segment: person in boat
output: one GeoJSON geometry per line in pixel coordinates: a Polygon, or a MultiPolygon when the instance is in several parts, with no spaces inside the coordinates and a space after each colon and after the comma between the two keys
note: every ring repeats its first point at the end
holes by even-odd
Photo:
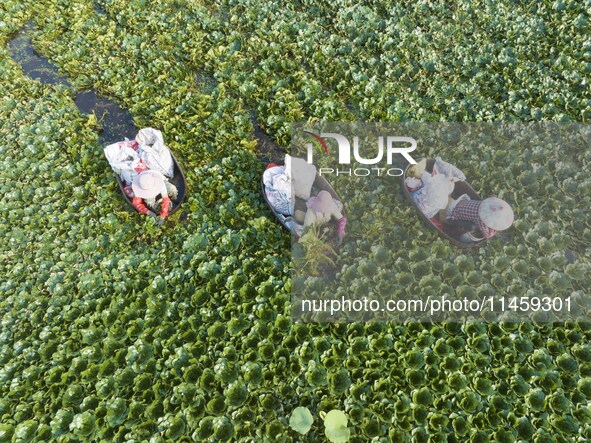
{"type": "Polygon", "coordinates": [[[159,206],[160,209],[160,216],[159,223],[162,223],[164,219],[168,217],[172,204],[171,197],[168,192],[176,192],[176,188],[170,184],[164,175],[156,170],[147,169],[136,175],[131,184],[125,182],[124,191],[131,200],[134,207],[137,211],[144,215],[149,215],[155,218],[158,217],[155,212],[159,206]]]}
{"type": "Polygon", "coordinates": [[[171,207],[171,200],[177,199],[178,189],[167,178],[173,176],[171,154],[166,146],[157,143],[162,137],[156,137],[156,141],[146,136],[161,133],[150,128],[141,129],[134,141],[125,140],[110,145],[105,148],[105,153],[110,165],[122,181],[124,193],[127,195],[138,212],[157,218],[156,212],[160,213],[159,224],[169,215],[171,207]]]}
{"type": "Polygon", "coordinates": [[[461,170],[437,157],[434,164],[432,173],[426,172],[427,159],[423,159],[417,164],[410,167],[405,181],[411,197],[419,209],[433,224],[439,231],[444,229],[443,223],[463,224],[466,228],[473,227],[472,231],[477,230],[480,236],[476,236],[471,232],[463,233],[459,240],[470,242],[491,238],[499,231],[507,229],[512,225],[514,218],[513,211],[508,203],[494,196],[483,200],[471,200],[469,196],[465,194],[454,200],[451,196],[457,181],[465,181],[466,177],[461,170]]]}
{"type": "Polygon", "coordinates": [[[442,175],[438,175],[432,176],[430,173],[424,172],[420,181],[421,184],[417,186],[417,190],[410,191],[410,196],[420,210],[427,218],[431,219],[437,215],[439,211],[447,207],[449,197],[454,188],[454,183],[446,177],[442,175]]]}
{"type": "MultiPolygon", "coordinates": [[[[466,193],[455,200],[451,199],[447,208],[440,211],[440,217],[442,221],[460,221],[472,223],[481,234],[483,238],[488,239],[494,236],[499,231],[507,230],[513,223],[514,219],[514,214],[510,205],[505,201],[494,196],[488,198],[483,200],[471,200],[466,193]]],[[[467,240],[474,241],[470,236],[467,240]]]]}
{"type": "Polygon", "coordinates": [[[329,192],[325,190],[321,190],[318,195],[312,197],[306,202],[307,210],[304,217],[304,229],[314,225],[323,225],[334,219],[337,224],[337,237],[341,242],[346,234],[345,229],[347,222],[346,217],[342,214],[341,210],[329,192]]]}

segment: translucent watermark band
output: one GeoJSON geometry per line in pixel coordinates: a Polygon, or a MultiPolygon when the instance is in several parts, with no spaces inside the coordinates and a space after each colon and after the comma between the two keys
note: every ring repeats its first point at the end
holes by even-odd
{"type": "Polygon", "coordinates": [[[589,321],[591,274],[591,179],[591,126],[584,124],[526,123],[344,123],[294,124],[290,156],[282,169],[292,186],[285,191],[290,202],[277,216],[288,220],[293,233],[292,250],[293,263],[292,312],[294,320],[315,321],[556,321],[589,321]]]}

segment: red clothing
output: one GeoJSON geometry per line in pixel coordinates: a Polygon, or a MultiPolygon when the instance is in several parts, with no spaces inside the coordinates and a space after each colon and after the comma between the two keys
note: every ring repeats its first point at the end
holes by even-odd
{"type": "Polygon", "coordinates": [[[132,199],[132,203],[135,209],[139,212],[144,215],[148,213],[149,212],[149,208],[143,204],[143,199],[139,197],[133,197],[132,199]]]}
{"type": "MultiPolygon", "coordinates": [[[[139,212],[145,216],[151,210],[144,204],[144,200],[140,197],[135,197],[131,184],[126,183],[124,189],[125,192],[129,198],[131,198],[134,208],[139,212]]],[[[160,218],[164,218],[168,217],[171,206],[171,201],[168,195],[162,194],[160,218]]],[[[133,149],[137,151],[139,148],[139,143],[135,140],[131,141],[124,141],[118,142],[119,146],[125,146],[133,149]]],[[[140,158],[137,165],[134,169],[138,174],[150,168],[140,158]]]]}
{"type": "MultiPolygon", "coordinates": [[[[161,205],[160,218],[164,218],[168,217],[171,205],[171,201],[168,195],[162,197],[161,205]]],[[[133,206],[142,214],[147,214],[150,210],[144,203],[142,198],[138,197],[133,197],[132,202],[133,206]]]]}
{"type": "MultiPolygon", "coordinates": [[[[131,198],[132,204],[137,211],[144,215],[148,214],[150,210],[144,203],[144,199],[135,196],[131,185],[127,185],[124,189],[126,194],[131,198]]],[[[169,195],[162,195],[160,217],[164,218],[168,217],[171,207],[171,201],[169,195]]]]}
{"type": "Polygon", "coordinates": [[[168,217],[170,209],[172,205],[172,203],[169,196],[165,195],[166,196],[162,196],[161,206],[161,210],[160,214],[161,218],[165,218],[168,217]]]}
{"type": "Polygon", "coordinates": [[[495,230],[490,228],[483,223],[480,217],[479,212],[481,201],[479,200],[462,200],[457,203],[452,212],[450,219],[472,221],[487,240],[496,234],[495,230]]]}
{"type": "Polygon", "coordinates": [[[435,217],[429,219],[431,222],[438,230],[443,231],[443,227],[444,227],[443,223],[438,219],[435,217]]]}

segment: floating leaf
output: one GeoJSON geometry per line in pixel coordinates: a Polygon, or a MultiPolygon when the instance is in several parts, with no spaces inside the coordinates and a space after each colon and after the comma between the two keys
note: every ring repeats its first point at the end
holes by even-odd
{"type": "Polygon", "coordinates": [[[308,408],[300,406],[294,409],[290,417],[289,424],[292,429],[301,434],[305,434],[309,431],[312,426],[313,422],[313,418],[308,408]]]}
{"type": "Polygon", "coordinates": [[[344,443],[348,441],[350,437],[350,431],[347,427],[348,420],[345,413],[339,410],[331,410],[324,416],[325,433],[326,437],[333,443],[344,443]]]}

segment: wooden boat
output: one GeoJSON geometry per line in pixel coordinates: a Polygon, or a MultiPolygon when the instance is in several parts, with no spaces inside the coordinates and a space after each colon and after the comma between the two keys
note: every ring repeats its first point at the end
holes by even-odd
{"type": "MultiPolygon", "coordinates": [[[[186,192],[186,182],[184,174],[178,162],[174,156],[171,151],[171,156],[173,161],[174,167],[174,174],[173,178],[169,179],[169,182],[173,184],[178,190],[177,198],[174,200],[172,200],[172,207],[169,212],[169,216],[173,215],[179,208],[185,198],[186,192]]],[[[130,206],[135,210],[131,200],[125,192],[123,182],[118,174],[114,173],[115,176],[120,189],[125,199],[130,206]]]]}
{"type": "MultiPolygon", "coordinates": [[[[333,198],[342,202],[337,193],[326,179],[317,172],[311,191],[311,196],[317,195],[320,191],[324,190],[329,192],[333,198]]],[[[286,224],[282,215],[276,211],[267,197],[265,185],[263,180],[263,176],[261,173],[261,187],[263,198],[279,222],[287,231],[292,232],[292,233],[298,241],[300,237],[296,232],[291,230],[286,224]]],[[[297,197],[296,196],[295,210],[301,210],[305,212],[307,210],[306,201],[297,197]]],[[[276,166],[284,166],[284,160],[276,163],[269,163],[265,169],[265,170],[276,166]]],[[[331,220],[330,224],[334,225],[335,238],[334,240],[338,243],[336,239],[336,228],[337,224],[335,220],[331,220]]],[[[346,216],[345,207],[342,211],[343,216],[346,216]]]]}
{"type": "MultiPolygon", "coordinates": [[[[402,177],[401,184],[402,192],[407,199],[415,208],[421,220],[430,228],[436,231],[442,237],[449,241],[456,246],[462,248],[467,248],[478,247],[488,241],[488,239],[482,238],[476,241],[470,242],[465,242],[460,240],[460,236],[469,231],[463,227],[449,222],[443,222],[443,230],[436,227],[430,219],[428,219],[418,207],[412,198],[405,182],[408,169],[413,165],[409,164],[405,169],[402,177]]],[[[456,199],[466,193],[472,200],[482,200],[476,191],[465,181],[457,181],[455,185],[454,189],[451,195],[452,199],[456,199]]],[[[425,170],[431,174],[435,163],[435,159],[428,159],[425,170]]]]}

